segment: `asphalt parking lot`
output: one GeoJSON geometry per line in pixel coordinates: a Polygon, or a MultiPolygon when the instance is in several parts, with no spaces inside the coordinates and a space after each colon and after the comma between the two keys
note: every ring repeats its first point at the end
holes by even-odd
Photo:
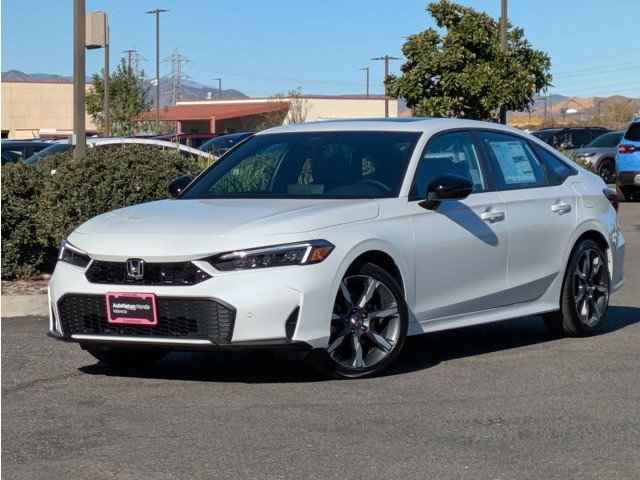
{"type": "Polygon", "coordinates": [[[2,477],[9,479],[117,479],[306,478],[498,479],[529,478],[632,479],[640,473],[640,204],[622,204],[621,213],[627,243],[626,288],[612,300],[606,332],[585,339],[556,339],[548,335],[537,317],[412,338],[394,370],[384,377],[355,381],[325,381],[294,363],[262,353],[224,353],[174,354],[152,369],[121,371],[106,370],[77,347],[45,338],[47,323],[42,317],[2,320],[2,477]]]}

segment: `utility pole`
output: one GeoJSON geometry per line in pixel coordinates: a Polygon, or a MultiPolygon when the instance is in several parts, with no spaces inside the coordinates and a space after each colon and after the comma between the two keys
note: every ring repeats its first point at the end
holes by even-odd
{"type": "Polygon", "coordinates": [[[160,125],[160,72],[159,74],[160,66],[160,13],[168,12],[168,10],[162,9],[156,9],[145,12],[148,14],[152,14],[155,15],[156,23],[156,123],[156,132],[159,133],[160,128],[159,123],[160,125]]]}
{"type": "Polygon", "coordinates": [[[73,50],[74,54],[73,61],[74,70],[73,83],[73,135],[72,142],[75,146],[73,154],[76,160],[84,156],[86,148],[85,113],[85,85],[86,81],[85,62],[85,0],[74,0],[74,46],[73,50]]]}
{"type": "Polygon", "coordinates": [[[370,93],[370,87],[369,89],[370,79],[370,67],[367,66],[367,67],[360,68],[361,71],[365,71],[366,73],[366,97],[369,97],[370,93]]]}
{"type": "MultiPolygon", "coordinates": [[[[502,52],[506,54],[508,49],[507,38],[507,27],[508,21],[507,0],[501,0],[501,14],[499,28],[500,26],[500,44],[502,52]]],[[[507,121],[507,111],[506,106],[502,105],[499,112],[499,117],[500,123],[506,125],[507,121]]]]}
{"type": "Polygon", "coordinates": [[[128,70],[131,71],[133,64],[134,59],[134,55],[137,53],[137,49],[127,49],[122,52],[127,54],[127,62],[128,70]]]}
{"type": "Polygon", "coordinates": [[[389,117],[389,99],[387,93],[387,89],[386,80],[389,75],[389,60],[397,60],[399,58],[387,55],[381,57],[377,57],[370,59],[373,61],[384,61],[384,86],[385,108],[385,118],[389,117]]]}
{"type": "Polygon", "coordinates": [[[218,96],[221,97],[222,97],[221,78],[214,78],[211,80],[218,81],[218,96]]]}
{"type": "Polygon", "coordinates": [[[109,60],[110,35],[107,15],[105,12],[104,17],[104,30],[105,34],[104,55],[104,91],[103,106],[104,118],[105,136],[110,137],[111,135],[111,119],[109,103],[109,96],[110,58],[109,60]]]}

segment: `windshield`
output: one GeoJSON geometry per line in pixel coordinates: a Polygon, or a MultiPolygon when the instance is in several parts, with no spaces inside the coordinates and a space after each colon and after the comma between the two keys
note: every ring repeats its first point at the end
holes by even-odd
{"type": "Polygon", "coordinates": [[[302,132],[258,135],[240,145],[212,167],[180,196],[187,199],[206,198],[376,198],[397,196],[410,158],[420,134],[416,132],[386,132],[380,131],[342,132],[302,132]]]}
{"type": "Polygon", "coordinates": [[[34,154],[25,160],[26,164],[32,165],[36,164],[46,157],[52,155],[65,152],[72,149],[72,145],[64,143],[57,143],[45,148],[34,154]]]}
{"type": "Polygon", "coordinates": [[[621,139],[623,134],[622,132],[616,132],[612,133],[608,133],[595,138],[592,142],[585,147],[606,148],[612,148],[617,146],[621,139]]]}

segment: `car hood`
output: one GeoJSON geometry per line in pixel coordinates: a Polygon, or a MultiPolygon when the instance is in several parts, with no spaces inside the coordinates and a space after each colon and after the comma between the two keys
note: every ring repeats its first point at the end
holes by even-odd
{"type": "Polygon", "coordinates": [[[137,257],[149,260],[156,258],[169,259],[196,258],[216,252],[279,243],[288,235],[310,232],[342,224],[368,220],[377,217],[379,210],[378,202],[373,200],[231,199],[205,199],[201,200],[164,200],[146,203],[113,211],[96,217],[86,222],[73,232],[69,238],[71,243],[95,257],[103,259],[130,257],[137,257]]]}

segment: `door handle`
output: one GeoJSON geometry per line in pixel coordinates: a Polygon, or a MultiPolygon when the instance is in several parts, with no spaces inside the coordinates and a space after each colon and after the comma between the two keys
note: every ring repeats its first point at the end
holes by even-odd
{"type": "Polygon", "coordinates": [[[570,212],[572,209],[571,205],[567,203],[563,202],[557,202],[551,206],[551,211],[560,215],[562,215],[570,212]]]}
{"type": "Polygon", "coordinates": [[[505,219],[505,213],[502,211],[495,211],[489,210],[491,211],[486,211],[480,214],[480,218],[484,221],[491,223],[502,221],[505,219]]]}

